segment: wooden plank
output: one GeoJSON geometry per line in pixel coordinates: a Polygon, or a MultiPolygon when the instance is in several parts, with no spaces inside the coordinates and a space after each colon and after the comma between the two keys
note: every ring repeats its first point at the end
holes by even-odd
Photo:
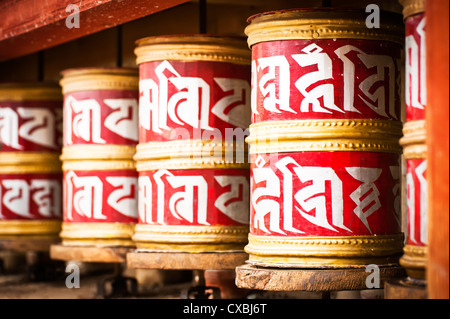
{"type": "Polygon", "coordinates": [[[87,246],[65,246],[60,244],[58,245],[52,245],[50,248],[50,258],[53,259],[67,261],[75,260],[76,261],[88,262],[111,263],[122,263],[126,261],[126,254],[131,251],[131,248],[121,247],[109,247],[87,246]]]}
{"type": "Polygon", "coordinates": [[[0,237],[0,250],[23,252],[33,251],[38,252],[47,252],[50,250],[50,246],[59,242],[60,238],[57,236],[11,236],[7,237],[0,237]]]}
{"type": "Polygon", "coordinates": [[[428,235],[428,254],[427,277],[429,297],[433,299],[441,298],[448,299],[449,295],[449,0],[444,0],[426,1],[425,14],[427,18],[426,33],[427,85],[427,103],[426,116],[427,138],[427,179],[429,192],[428,197],[428,235]]]}
{"type": "MultiPolygon", "coordinates": [[[[240,288],[273,291],[303,291],[320,292],[331,291],[354,290],[363,290],[368,289],[366,281],[371,272],[366,272],[364,268],[326,269],[298,269],[276,268],[264,268],[246,264],[236,267],[236,285],[240,288]]],[[[392,279],[405,276],[405,270],[397,265],[392,267],[380,267],[380,288],[383,288],[385,282],[392,279]]]]}
{"type": "Polygon", "coordinates": [[[409,283],[404,279],[398,279],[387,282],[386,281],[384,295],[385,299],[427,299],[427,290],[425,285],[418,285],[409,283]]]}
{"type": "Polygon", "coordinates": [[[127,253],[127,265],[129,268],[144,269],[158,269],[199,270],[218,270],[235,269],[235,267],[242,264],[248,259],[248,255],[245,253],[240,251],[226,252],[213,252],[195,253],[173,252],[147,251],[143,252],[135,252],[127,253]]]}
{"type": "Polygon", "coordinates": [[[124,0],[120,1],[110,0],[99,1],[95,0],[88,0],[76,3],[79,9],[79,28],[70,28],[66,27],[66,21],[76,11],[66,10],[71,1],[59,0],[36,1],[32,0],[9,0],[0,2],[0,61],[11,59],[45,49],[103,30],[161,11],[188,1],[189,0],[124,0]]]}

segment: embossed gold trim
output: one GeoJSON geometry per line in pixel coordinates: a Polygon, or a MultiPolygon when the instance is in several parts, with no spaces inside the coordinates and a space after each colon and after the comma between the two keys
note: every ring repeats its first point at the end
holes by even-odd
{"type": "Polygon", "coordinates": [[[0,102],[5,101],[49,101],[62,101],[63,97],[61,89],[57,84],[49,83],[0,83],[0,102]]]}
{"type": "Polygon", "coordinates": [[[179,225],[175,226],[171,225],[149,225],[137,224],[132,238],[138,249],[167,250],[177,251],[200,252],[222,250],[242,250],[246,243],[249,229],[248,226],[189,226],[179,225]]]}
{"type": "Polygon", "coordinates": [[[253,16],[248,19],[249,24],[245,29],[245,33],[248,37],[248,44],[250,47],[256,43],[269,41],[302,39],[306,40],[329,39],[343,38],[348,39],[358,39],[377,40],[394,42],[403,45],[404,41],[404,26],[400,23],[398,23],[397,14],[390,12],[382,12],[383,17],[380,28],[373,29],[367,28],[366,23],[367,14],[362,10],[338,10],[326,9],[301,9],[276,11],[264,13],[253,16]]]}
{"type": "Polygon", "coordinates": [[[138,69],[134,68],[97,68],[92,68],[68,69],[61,72],[63,77],[60,81],[60,86],[61,84],[63,94],[80,91],[105,90],[139,90],[139,84],[138,69]]]}
{"type": "Polygon", "coordinates": [[[134,232],[135,224],[115,223],[107,222],[103,223],[99,222],[90,222],[84,223],[78,222],[74,223],[66,222],[62,222],[62,228],[60,235],[63,245],[72,245],[76,246],[81,245],[90,245],[97,244],[115,246],[135,246],[131,239],[134,232]]]}
{"type": "Polygon", "coordinates": [[[399,0],[400,3],[403,7],[403,13],[404,19],[406,19],[411,16],[417,14],[426,12],[425,11],[425,0],[399,0]]]}
{"type": "Polygon", "coordinates": [[[136,154],[133,159],[137,161],[148,160],[153,160],[177,158],[196,157],[212,157],[232,159],[234,156],[235,152],[241,152],[241,154],[247,153],[247,146],[243,139],[240,143],[223,141],[205,140],[178,140],[162,142],[151,142],[138,144],[136,148],[136,154]]]}
{"type": "Polygon", "coordinates": [[[250,144],[250,154],[301,151],[353,151],[376,152],[401,153],[402,149],[398,141],[402,133],[402,125],[400,121],[364,120],[350,119],[346,120],[336,119],[328,120],[313,120],[271,121],[258,123],[250,125],[250,136],[246,138],[246,142],[250,144]]]}
{"type": "Polygon", "coordinates": [[[400,259],[400,265],[405,268],[408,275],[413,278],[421,279],[425,279],[426,277],[427,256],[428,246],[418,246],[406,244],[404,248],[404,255],[400,259]]]}
{"type": "Polygon", "coordinates": [[[346,236],[332,237],[310,236],[287,237],[275,236],[260,236],[249,234],[249,243],[244,249],[249,255],[249,262],[260,265],[267,265],[279,267],[343,267],[363,265],[370,263],[375,262],[379,265],[393,262],[397,262],[402,252],[404,235],[401,233],[394,235],[372,236],[346,236]]]}
{"type": "Polygon", "coordinates": [[[15,174],[48,173],[59,173],[62,169],[61,161],[58,158],[60,153],[34,152],[0,152],[0,174],[15,174]]]}
{"type": "Polygon", "coordinates": [[[405,159],[413,159],[426,158],[427,147],[426,142],[426,133],[425,120],[418,120],[416,121],[410,121],[405,123],[403,130],[404,135],[399,141],[400,145],[404,146],[404,151],[403,151],[405,159]]]}
{"type": "Polygon", "coordinates": [[[22,152],[18,151],[16,152],[0,152],[0,165],[8,165],[29,164],[33,164],[54,162],[56,163],[60,162],[59,157],[61,153],[43,152],[22,152]]]}
{"type": "Polygon", "coordinates": [[[137,57],[136,62],[138,65],[145,62],[169,60],[192,61],[203,61],[224,62],[238,64],[250,65],[251,61],[251,52],[247,46],[244,38],[220,36],[202,35],[182,35],[180,36],[171,35],[167,36],[156,36],[144,38],[136,41],[137,46],[134,52],[137,57]]]}
{"type": "Polygon", "coordinates": [[[245,163],[237,163],[233,161],[224,161],[222,157],[208,157],[204,158],[179,158],[160,160],[136,161],[136,170],[139,172],[146,171],[150,171],[162,169],[249,169],[250,165],[248,162],[248,158],[246,158],[245,163]]]}
{"type": "Polygon", "coordinates": [[[135,170],[136,168],[135,162],[132,160],[76,160],[74,161],[64,161],[62,165],[62,170],[65,171],[73,170],[76,171],[95,171],[118,170],[135,170]]]}
{"type": "Polygon", "coordinates": [[[61,220],[0,220],[0,235],[28,235],[56,235],[60,232],[61,228],[61,220]]]}
{"type": "Polygon", "coordinates": [[[105,145],[91,145],[86,144],[84,145],[76,145],[64,146],[62,149],[62,153],[60,158],[62,161],[69,160],[127,160],[132,159],[136,152],[136,146],[107,144],[105,145]]]}
{"type": "Polygon", "coordinates": [[[208,140],[174,140],[176,141],[158,142],[151,142],[138,144],[136,154],[133,159],[136,161],[136,167],[138,171],[145,171],[159,169],[177,169],[200,168],[249,168],[249,160],[247,151],[247,147],[244,142],[240,143],[208,140]]]}

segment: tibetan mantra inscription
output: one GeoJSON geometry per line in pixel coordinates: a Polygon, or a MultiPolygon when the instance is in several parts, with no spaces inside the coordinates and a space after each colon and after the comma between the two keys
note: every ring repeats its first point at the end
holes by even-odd
{"type": "Polygon", "coordinates": [[[191,252],[242,250],[247,242],[249,213],[249,167],[244,139],[248,134],[248,126],[250,122],[250,51],[244,38],[207,35],[151,36],[138,41],[135,51],[140,70],[140,88],[139,141],[135,158],[139,179],[139,219],[133,238],[138,249],[149,249],[191,252]]]}
{"type": "Polygon", "coordinates": [[[428,193],[428,188],[426,174],[427,170],[426,151],[427,153],[425,118],[427,99],[426,74],[426,18],[424,12],[425,0],[406,0],[400,2],[404,5],[405,33],[405,89],[406,121],[403,131],[404,135],[400,142],[404,149],[404,156],[406,160],[406,171],[408,231],[407,242],[404,248],[404,254],[400,260],[400,264],[405,268],[409,276],[416,279],[426,279],[426,274],[428,231],[428,205],[427,201],[428,193]]]}
{"type": "Polygon", "coordinates": [[[61,196],[62,192],[61,177],[61,164],[59,157],[61,151],[62,135],[62,99],[61,88],[55,84],[33,83],[2,83],[0,87],[0,236],[19,236],[24,239],[28,236],[36,236],[52,238],[57,238],[61,228],[62,211],[61,196]]]}
{"type": "Polygon", "coordinates": [[[367,29],[364,24],[365,14],[356,10],[312,9],[293,9],[260,14],[249,18],[249,26],[245,29],[252,52],[252,77],[251,98],[252,120],[247,141],[250,145],[251,163],[251,209],[249,242],[245,249],[249,254],[249,263],[264,266],[297,267],[360,267],[372,263],[379,265],[397,263],[403,247],[403,235],[401,231],[401,175],[400,160],[401,148],[398,142],[402,132],[400,117],[400,71],[402,41],[401,16],[384,12],[385,24],[379,29],[367,29]]]}
{"type": "Polygon", "coordinates": [[[64,70],[61,82],[64,95],[64,126],[63,137],[64,143],[61,158],[63,162],[63,221],[61,235],[63,245],[133,246],[132,237],[137,218],[138,196],[137,174],[133,158],[138,138],[138,70],[125,68],[84,68],[64,70]]]}

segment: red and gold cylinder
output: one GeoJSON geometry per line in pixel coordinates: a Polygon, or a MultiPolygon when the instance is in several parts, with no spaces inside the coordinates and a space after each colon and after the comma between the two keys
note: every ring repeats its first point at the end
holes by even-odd
{"type": "Polygon", "coordinates": [[[18,236],[22,238],[42,238],[57,239],[61,228],[62,209],[61,198],[62,189],[61,180],[61,163],[59,159],[61,150],[62,132],[62,98],[61,89],[57,84],[37,83],[5,83],[0,85],[0,238],[14,238],[18,236]]]}
{"type": "Polygon", "coordinates": [[[81,68],[63,71],[60,83],[63,89],[64,99],[64,140],[61,158],[63,165],[63,219],[61,235],[63,245],[72,245],[133,246],[132,237],[137,219],[138,195],[137,174],[133,157],[135,155],[138,136],[138,70],[131,68],[81,68]]]}
{"type": "Polygon", "coordinates": [[[150,37],[138,40],[135,51],[140,71],[140,88],[139,141],[135,158],[139,177],[139,219],[133,238],[137,248],[155,250],[194,252],[243,249],[247,241],[249,208],[249,167],[244,140],[250,120],[250,52],[243,37],[225,37],[209,35],[171,35],[150,37]]]}
{"type": "Polygon", "coordinates": [[[263,266],[321,268],[362,267],[369,264],[385,265],[396,264],[402,252],[403,236],[401,229],[401,176],[399,139],[402,133],[400,102],[400,68],[403,39],[402,15],[381,11],[381,28],[368,28],[365,23],[367,15],[364,10],[318,9],[295,9],[263,13],[250,17],[245,31],[252,51],[252,120],[247,141],[250,145],[251,163],[251,206],[249,244],[245,247],[251,264],[263,266]]]}
{"type": "Polygon", "coordinates": [[[425,119],[427,92],[426,87],[426,49],[425,45],[426,29],[426,20],[424,12],[425,0],[406,0],[401,2],[404,8],[403,12],[405,23],[405,89],[406,121],[403,129],[404,137],[399,141],[404,148],[404,155],[406,162],[406,188],[408,231],[407,241],[404,250],[404,254],[400,260],[400,264],[404,267],[410,277],[418,279],[425,279],[428,235],[428,188],[426,174],[427,169],[426,152],[426,134],[425,119]]]}

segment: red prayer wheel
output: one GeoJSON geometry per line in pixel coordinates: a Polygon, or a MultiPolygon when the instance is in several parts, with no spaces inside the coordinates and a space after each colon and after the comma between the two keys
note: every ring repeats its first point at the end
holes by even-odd
{"type": "Polygon", "coordinates": [[[133,159],[138,139],[138,70],[130,68],[81,68],[63,71],[60,83],[63,89],[64,99],[64,142],[61,158],[63,162],[63,221],[61,235],[63,245],[80,245],[133,246],[132,237],[137,219],[137,198],[138,194],[137,175],[133,159]]]}
{"type": "Polygon", "coordinates": [[[150,37],[138,40],[135,51],[139,65],[140,87],[139,141],[135,158],[139,177],[139,219],[133,238],[137,248],[192,252],[238,249],[242,250],[247,241],[249,208],[249,168],[244,140],[250,120],[250,52],[244,38],[207,35],[171,35],[150,37]]]}
{"type": "Polygon", "coordinates": [[[0,85],[0,237],[30,236],[34,238],[57,237],[61,228],[62,207],[61,202],[61,164],[59,157],[61,149],[62,125],[62,98],[61,89],[57,84],[37,83],[5,83],[0,85]]]}
{"type": "Polygon", "coordinates": [[[381,11],[381,27],[374,29],[367,28],[365,23],[367,15],[364,11],[326,8],[318,9],[293,9],[256,14],[248,19],[249,24],[245,30],[252,53],[252,120],[247,141],[250,145],[251,163],[251,206],[249,244],[245,247],[251,264],[263,266],[335,268],[342,267],[362,267],[369,264],[385,265],[397,263],[403,247],[403,234],[401,230],[401,178],[399,138],[402,134],[400,103],[400,69],[403,32],[401,15],[381,11]]]}
{"type": "Polygon", "coordinates": [[[425,279],[428,235],[428,188],[426,174],[427,167],[426,154],[426,136],[425,117],[427,93],[426,86],[426,53],[425,40],[426,34],[425,1],[410,0],[401,2],[404,8],[403,12],[405,21],[405,88],[406,122],[403,130],[404,136],[400,141],[404,149],[404,155],[407,167],[406,171],[408,224],[408,231],[407,242],[404,248],[404,254],[400,260],[401,265],[405,268],[409,276],[419,279],[425,279]]]}

